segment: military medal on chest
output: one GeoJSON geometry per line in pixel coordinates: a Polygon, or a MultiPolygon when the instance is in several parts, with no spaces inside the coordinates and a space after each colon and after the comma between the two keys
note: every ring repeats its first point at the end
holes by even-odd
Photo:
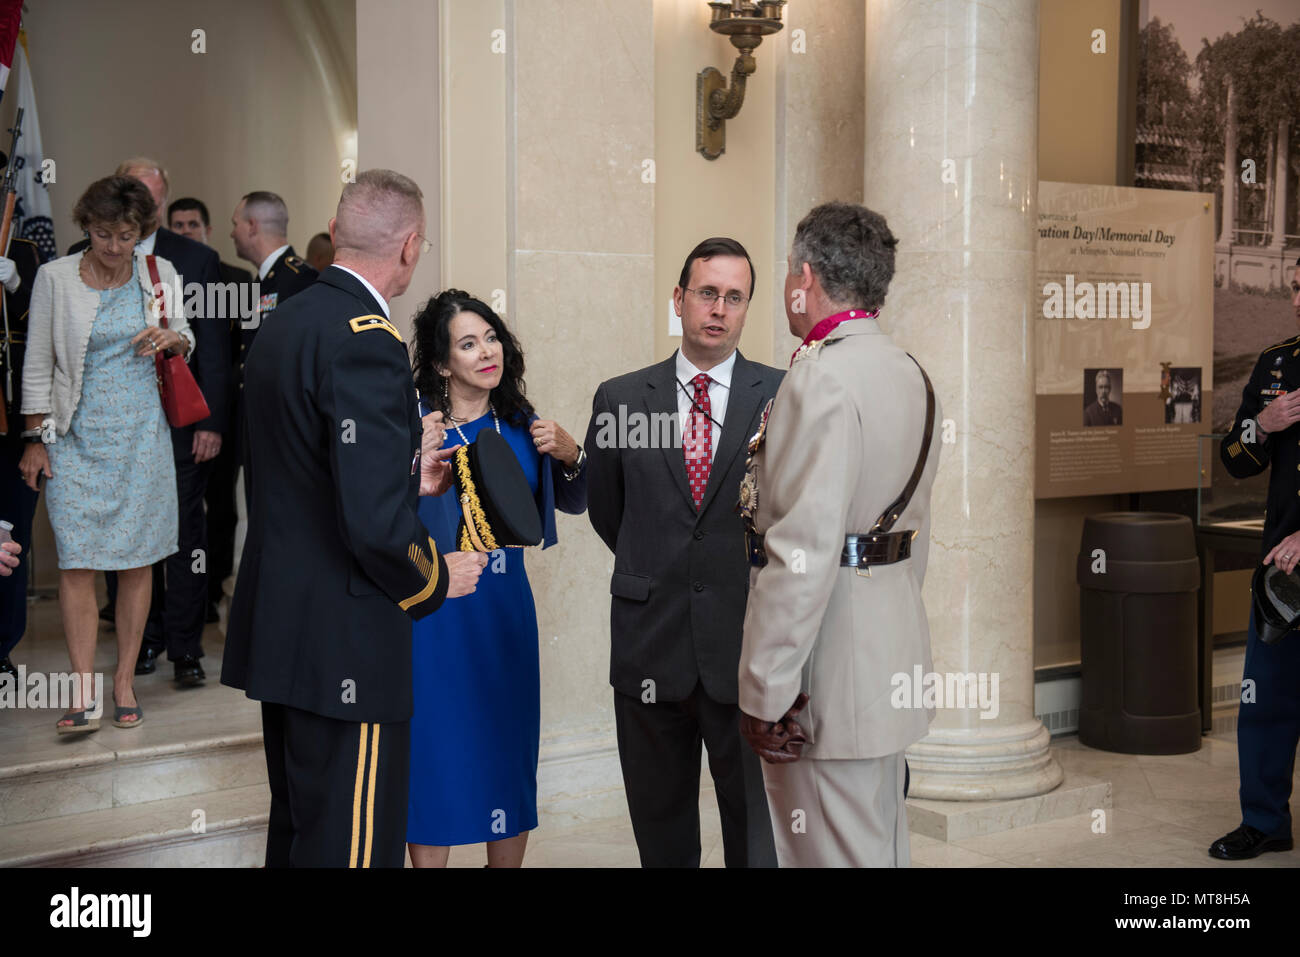
{"type": "Polygon", "coordinates": [[[762,414],[758,430],[748,442],[748,454],[745,476],[741,483],[737,510],[752,528],[758,507],[758,496],[757,473],[755,458],[765,439],[765,433],[774,399],[769,399],[762,414]]]}

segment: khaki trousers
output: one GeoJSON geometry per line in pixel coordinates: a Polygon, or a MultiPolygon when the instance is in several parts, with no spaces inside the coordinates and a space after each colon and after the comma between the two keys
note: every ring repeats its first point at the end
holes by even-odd
{"type": "Polygon", "coordinates": [[[910,867],[910,850],[904,794],[904,756],[901,752],[877,758],[821,760],[805,758],[791,764],[762,764],[779,867],[910,867]]]}

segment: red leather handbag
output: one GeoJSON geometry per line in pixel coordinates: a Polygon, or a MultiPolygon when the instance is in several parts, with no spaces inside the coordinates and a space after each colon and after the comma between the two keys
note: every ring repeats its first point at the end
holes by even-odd
{"type": "MultiPolygon", "coordinates": [[[[160,352],[155,355],[156,376],[165,414],[170,426],[177,428],[190,425],[209,417],[211,413],[205,399],[184,358],[178,355],[170,355],[160,352]]],[[[147,255],[146,261],[154,292],[160,310],[159,323],[160,328],[168,328],[165,296],[154,255],[147,255]]]]}

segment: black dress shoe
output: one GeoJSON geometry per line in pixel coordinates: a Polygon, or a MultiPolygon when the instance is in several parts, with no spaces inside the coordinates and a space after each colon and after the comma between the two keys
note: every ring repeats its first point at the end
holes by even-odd
{"type": "Polygon", "coordinates": [[[157,651],[149,647],[142,647],[138,657],[134,673],[137,675],[145,675],[154,673],[156,669],[156,662],[158,655],[157,651]]]}
{"type": "Polygon", "coordinates": [[[17,668],[13,664],[8,656],[0,658],[0,674],[8,674],[13,676],[16,680],[18,676],[17,668]]]}
{"type": "Polygon", "coordinates": [[[197,657],[184,657],[174,662],[174,676],[177,683],[184,687],[195,687],[203,684],[206,676],[197,657]]]}
{"type": "Polygon", "coordinates": [[[1240,860],[1254,858],[1265,852],[1274,851],[1290,851],[1293,847],[1293,839],[1289,836],[1280,836],[1270,837],[1254,827],[1244,825],[1215,841],[1210,847],[1208,853],[1215,858],[1225,860],[1240,860]]]}
{"type": "Polygon", "coordinates": [[[115,610],[113,604],[110,603],[99,610],[99,619],[107,624],[111,626],[115,626],[115,610]]]}

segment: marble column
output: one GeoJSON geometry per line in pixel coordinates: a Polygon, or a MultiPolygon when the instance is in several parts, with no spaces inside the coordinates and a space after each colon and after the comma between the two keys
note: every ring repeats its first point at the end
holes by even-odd
{"type": "Polygon", "coordinates": [[[1236,196],[1236,183],[1241,171],[1236,159],[1237,149],[1237,134],[1236,103],[1231,77],[1227,82],[1226,104],[1225,147],[1223,173],[1222,220],[1220,234],[1216,244],[1226,248],[1231,246],[1235,240],[1236,196]]]}
{"type": "Polygon", "coordinates": [[[1278,123],[1275,155],[1276,159],[1275,167],[1272,174],[1275,178],[1274,185],[1273,226],[1271,247],[1279,251],[1285,247],[1285,240],[1288,200],[1288,187],[1290,122],[1289,118],[1281,118],[1278,123]]]}
{"type": "Polygon", "coordinates": [[[949,800],[995,800],[1043,794],[1060,784],[1063,772],[1049,752],[1050,734],[1034,716],[1032,627],[1034,487],[1034,335],[1037,150],[1038,0],[1005,0],[997,5],[967,0],[868,0],[866,26],[866,127],[865,204],[885,215],[899,242],[895,277],[880,319],[889,333],[925,365],[941,402],[945,443],[933,493],[932,539],[925,591],[936,674],[997,676],[997,708],[939,709],[927,737],[909,749],[913,797],[949,800]]]}

